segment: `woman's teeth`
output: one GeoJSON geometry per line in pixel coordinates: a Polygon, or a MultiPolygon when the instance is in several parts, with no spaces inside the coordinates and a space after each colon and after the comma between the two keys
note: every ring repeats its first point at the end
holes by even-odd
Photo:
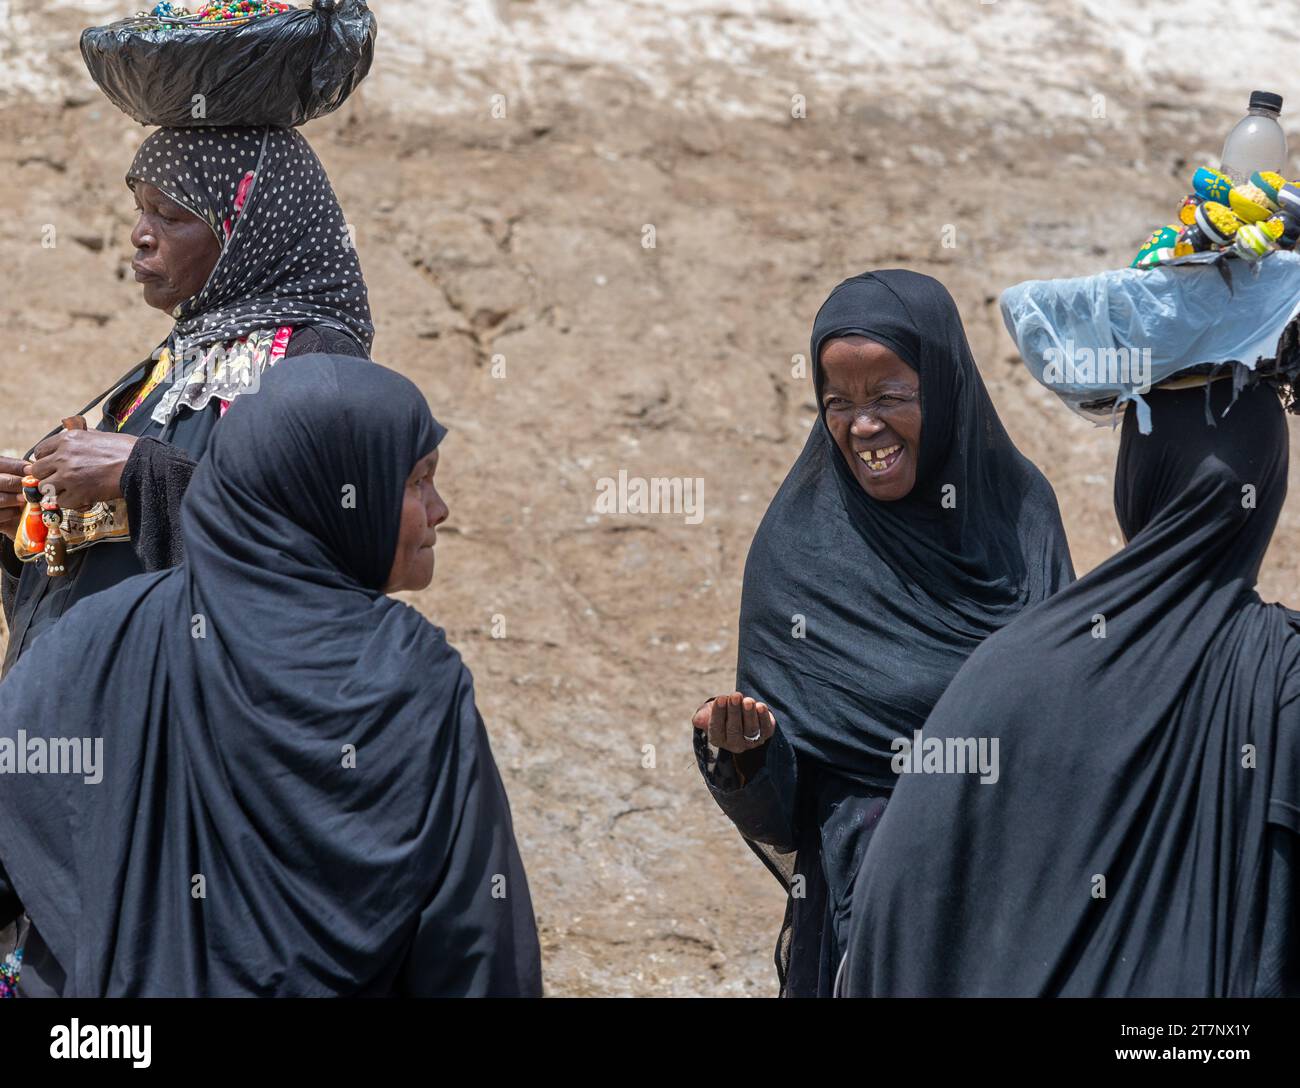
{"type": "Polygon", "coordinates": [[[902,448],[898,443],[878,450],[864,450],[859,453],[860,459],[866,463],[868,467],[874,471],[882,471],[888,466],[887,462],[891,461],[902,448]]]}

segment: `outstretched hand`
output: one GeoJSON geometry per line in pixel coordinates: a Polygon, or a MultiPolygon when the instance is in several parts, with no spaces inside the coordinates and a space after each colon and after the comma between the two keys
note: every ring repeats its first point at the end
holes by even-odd
{"type": "Polygon", "coordinates": [[[709,741],[715,747],[739,754],[761,747],[766,744],[775,731],[776,721],[771,709],[764,703],[737,692],[730,695],[719,696],[702,706],[691,720],[696,729],[707,732],[709,741]]]}

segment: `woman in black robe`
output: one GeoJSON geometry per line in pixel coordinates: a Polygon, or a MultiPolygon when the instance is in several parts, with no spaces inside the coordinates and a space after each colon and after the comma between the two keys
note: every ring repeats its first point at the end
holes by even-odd
{"type": "MultiPolygon", "coordinates": [[[[78,996],[182,995],[541,995],[539,947],[525,874],[515,845],[507,799],[476,707],[472,677],[440,629],[385,592],[420,588],[432,578],[435,530],[448,511],[432,485],[442,430],[412,382],[367,360],[313,355],[267,373],[258,395],[239,398],[215,434],[182,504],[186,562],[165,572],[141,575],[83,601],[32,645],[0,686],[0,749],[63,737],[102,739],[102,761],[95,772],[0,775],[0,863],[38,933],[40,989],[78,996]]],[[[17,988],[24,994],[31,963],[24,961],[17,988]]]]}
{"type": "Polygon", "coordinates": [[[999,738],[999,775],[993,784],[960,774],[905,774],[866,854],[855,892],[847,978],[849,995],[1230,996],[1300,995],[1300,916],[1295,895],[1300,817],[1300,642],[1294,613],[1260,599],[1254,587],[1287,487],[1288,433],[1278,395],[1264,383],[1233,394],[1232,381],[1217,381],[1210,388],[1151,393],[1152,434],[1140,435],[1134,412],[1124,419],[1115,486],[1115,509],[1127,543],[1118,554],[981,645],[954,679],[925,726],[925,741],[986,736],[999,738]]]}
{"type": "Polygon", "coordinates": [[[367,356],[374,336],[367,291],[341,208],[318,158],[297,130],[261,128],[158,129],[142,143],[126,176],[140,216],[131,235],[135,274],[147,305],[167,312],[176,322],[163,344],[78,415],[104,402],[103,419],[91,429],[55,429],[22,459],[0,458],[0,591],[10,635],[2,669],[6,672],[33,641],[80,599],[144,571],[159,570],[179,562],[183,551],[178,509],[195,466],[231,400],[256,388],[264,371],[279,359],[317,352],[367,356]],[[30,473],[55,492],[64,510],[94,510],[102,536],[69,556],[66,576],[50,578],[38,549],[23,562],[15,549],[24,475],[30,473]]]}
{"type": "Polygon", "coordinates": [[[862,274],[839,285],[817,313],[810,350],[820,419],[758,528],[746,565],[741,609],[736,693],[708,702],[695,716],[697,758],[713,796],[790,894],[776,958],[783,993],[794,996],[829,995],[846,945],[853,875],[895,782],[895,740],[911,738],[962,663],[988,635],[1071,580],[1072,568],[1055,498],[1045,478],[1016,449],[1001,425],[973,360],[955,303],[937,280],[901,269],[862,274]]]}

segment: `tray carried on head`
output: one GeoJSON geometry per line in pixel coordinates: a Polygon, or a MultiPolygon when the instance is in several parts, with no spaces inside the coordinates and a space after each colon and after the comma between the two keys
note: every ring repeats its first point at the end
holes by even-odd
{"type": "Polygon", "coordinates": [[[1178,376],[1222,374],[1241,366],[1261,377],[1279,376],[1279,342],[1285,329],[1300,312],[1300,252],[1281,251],[1254,265],[1218,252],[1181,258],[1151,270],[1123,269],[1069,279],[1028,281],[1004,290],[1000,302],[1004,322],[1032,375],[1074,411],[1097,422],[1109,422],[1128,401],[1137,404],[1140,420],[1147,418],[1144,393],[1178,376]]]}
{"type": "Polygon", "coordinates": [[[286,5],[256,0],[246,4],[232,3],[204,5],[228,11],[226,18],[166,14],[177,5],[160,3],[153,11],[82,32],[81,52],[94,81],[117,107],[142,124],[172,127],[237,126],[296,126],[337,109],[367,74],[372,64],[377,23],[365,0],[313,0],[310,6],[267,13],[286,5]]]}

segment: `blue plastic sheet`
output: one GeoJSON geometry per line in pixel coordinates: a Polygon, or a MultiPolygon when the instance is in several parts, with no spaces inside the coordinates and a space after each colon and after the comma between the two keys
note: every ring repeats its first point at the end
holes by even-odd
{"type": "Polygon", "coordinates": [[[1142,393],[1193,365],[1239,363],[1253,370],[1260,360],[1274,358],[1282,331],[1300,309],[1300,253],[1279,250],[1255,264],[1221,254],[1197,255],[1149,270],[1125,268],[1084,277],[1023,282],[1003,291],[1000,301],[1004,322],[1031,373],[1077,413],[1099,422],[1110,422],[1118,408],[1131,401],[1139,412],[1140,430],[1149,433],[1149,414],[1142,393]]]}

